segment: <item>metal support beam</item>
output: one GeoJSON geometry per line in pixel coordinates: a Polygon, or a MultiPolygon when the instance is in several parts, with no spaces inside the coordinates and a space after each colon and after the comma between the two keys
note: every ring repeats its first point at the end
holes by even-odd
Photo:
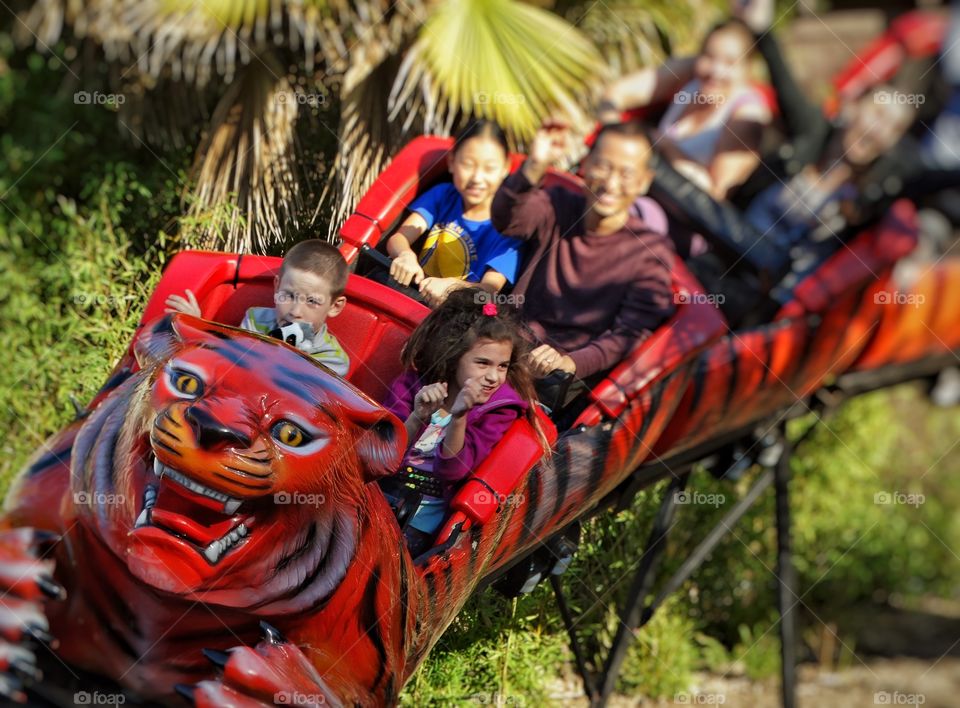
{"type": "MultiPolygon", "coordinates": [[[[689,468],[671,479],[665,490],[640,563],[620,615],[620,622],[602,671],[599,675],[591,673],[575,630],[574,621],[558,578],[552,575],[550,581],[556,595],[560,613],[568,632],[577,667],[583,679],[585,692],[592,708],[603,708],[612,694],[628,648],[638,630],[652,618],[653,614],[703,563],[712,551],[772,484],[775,494],[777,541],[777,571],[782,667],[782,700],[784,708],[795,708],[796,647],[795,638],[796,577],[792,559],[788,486],[790,475],[789,465],[792,446],[786,436],[785,423],[776,427],[776,442],[782,444],[781,453],[775,462],[769,455],[762,472],[750,488],[709,532],[672,576],[666,581],[648,606],[643,602],[651,592],[656,579],[656,572],[666,550],[666,539],[672,525],[678,495],[686,488],[691,472],[689,468]]],[[[631,482],[624,490],[631,499],[638,486],[631,482]]],[[[630,503],[622,498],[618,508],[624,508],[630,503]]],[[[801,439],[810,434],[808,429],[801,439]]]]}
{"type": "Polygon", "coordinates": [[[550,582],[556,597],[559,610],[570,639],[571,648],[574,654],[577,667],[583,681],[586,694],[590,699],[597,694],[592,674],[586,664],[585,658],[576,632],[575,623],[571,614],[558,576],[550,573],[550,582]]]}
{"type": "Polygon", "coordinates": [[[702,564],[710,553],[740,519],[755,503],[760,496],[773,482],[774,474],[772,470],[765,470],[750,489],[723,517],[694,550],[688,558],[663,586],[654,601],[645,609],[641,618],[641,627],[649,621],[656,609],[688,579],[702,564]]]}
{"type": "Polygon", "coordinates": [[[666,537],[672,525],[677,495],[685,489],[691,472],[687,472],[673,478],[667,487],[638,569],[621,613],[620,622],[603,670],[600,692],[590,697],[592,706],[604,706],[613,692],[627,650],[640,621],[644,599],[651,590],[655,578],[655,574],[666,548],[666,537]]]}
{"type": "Polygon", "coordinates": [[[777,542],[777,553],[778,605],[780,621],[782,687],[782,700],[783,708],[796,708],[796,695],[795,610],[797,602],[795,569],[793,565],[790,529],[789,491],[791,444],[785,433],[785,426],[781,426],[781,434],[784,446],[783,452],[775,467],[774,483],[775,495],[777,542]]]}

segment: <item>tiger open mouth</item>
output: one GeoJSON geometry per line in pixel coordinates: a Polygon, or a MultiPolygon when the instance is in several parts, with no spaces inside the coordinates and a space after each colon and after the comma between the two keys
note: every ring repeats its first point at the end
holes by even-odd
{"type": "Polygon", "coordinates": [[[229,552],[238,547],[249,534],[254,518],[252,514],[244,514],[241,509],[243,501],[208,487],[185,474],[164,464],[154,457],[153,468],[157,483],[148,483],[144,490],[141,509],[134,528],[155,527],[192,545],[211,565],[215,565],[229,552]]]}

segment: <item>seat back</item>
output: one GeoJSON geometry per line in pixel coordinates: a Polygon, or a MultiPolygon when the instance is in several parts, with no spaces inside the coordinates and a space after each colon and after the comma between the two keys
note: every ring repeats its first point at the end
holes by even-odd
{"type": "Polygon", "coordinates": [[[870,88],[888,81],[896,74],[907,59],[931,57],[940,51],[948,26],[948,18],[943,13],[919,10],[903,14],[891,22],[886,32],[872,41],[833,78],[834,95],[827,103],[828,116],[835,114],[841,102],[854,99],[862,95],[870,88]]]}

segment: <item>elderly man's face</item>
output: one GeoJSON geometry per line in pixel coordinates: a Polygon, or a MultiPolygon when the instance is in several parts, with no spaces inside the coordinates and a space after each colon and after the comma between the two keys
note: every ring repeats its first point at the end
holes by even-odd
{"type": "Polygon", "coordinates": [[[625,212],[639,196],[645,194],[652,180],[653,174],[649,166],[651,147],[648,141],[640,136],[626,136],[613,133],[605,133],[584,161],[582,170],[586,187],[587,209],[604,219],[625,212]]]}

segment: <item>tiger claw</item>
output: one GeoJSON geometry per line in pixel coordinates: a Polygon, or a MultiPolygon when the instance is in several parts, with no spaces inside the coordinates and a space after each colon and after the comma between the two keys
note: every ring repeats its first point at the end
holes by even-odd
{"type": "Polygon", "coordinates": [[[32,661],[28,661],[21,659],[15,659],[10,662],[10,668],[16,673],[18,677],[36,682],[42,681],[43,676],[42,672],[32,661]]]}
{"type": "Polygon", "coordinates": [[[40,590],[51,599],[61,600],[66,597],[66,590],[49,575],[38,575],[35,581],[40,590]]]}
{"type": "Polygon", "coordinates": [[[226,666],[229,660],[229,653],[217,650],[205,648],[201,650],[205,657],[219,668],[222,669],[226,666]]]}
{"type": "Polygon", "coordinates": [[[31,624],[26,627],[25,632],[30,636],[38,641],[51,646],[56,646],[56,639],[43,628],[35,624],[31,624]]]}
{"type": "Polygon", "coordinates": [[[187,700],[192,704],[195,704],[195,700],[196,686],[178,683],[174,687],[176,692],[187,700]]]}
{"type": "Polygon", "coordinates": [[[272,644],[280,644],[288,642],[280,632],[280,631],[265,621],[260,621],[260,627],[264,633],[264,638],[272,644]]]}

